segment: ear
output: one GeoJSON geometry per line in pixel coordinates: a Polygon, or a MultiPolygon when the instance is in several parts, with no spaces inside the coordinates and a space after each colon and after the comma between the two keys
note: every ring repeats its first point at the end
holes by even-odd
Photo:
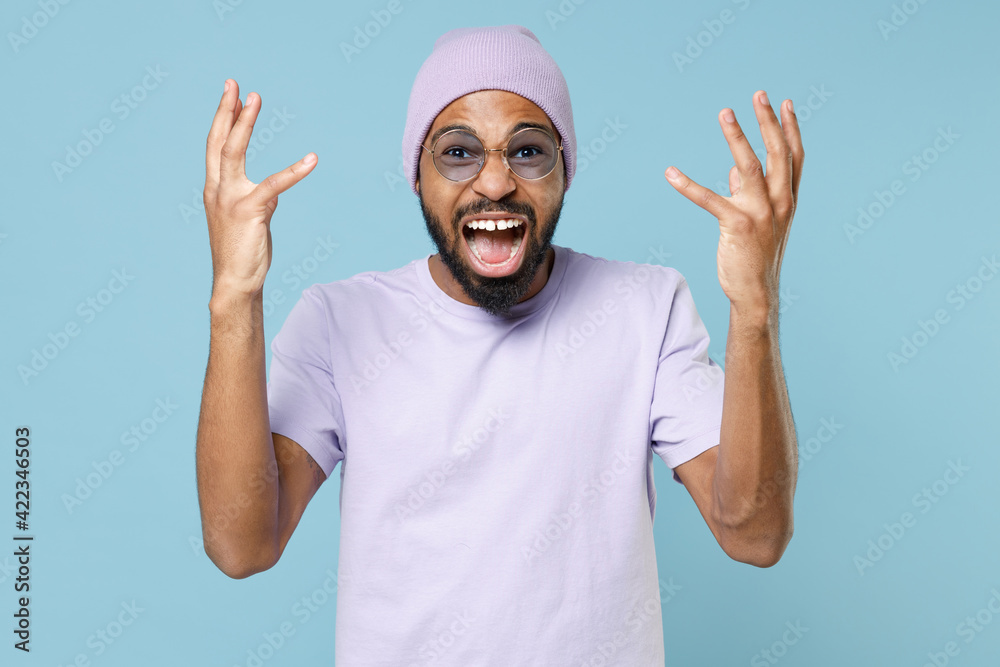
{"type": "Polygon", "coordinates": [[[420,182],[419,177],[418,177],[415,182],[415,185],[418,196],[420,193],[420,182]]]}

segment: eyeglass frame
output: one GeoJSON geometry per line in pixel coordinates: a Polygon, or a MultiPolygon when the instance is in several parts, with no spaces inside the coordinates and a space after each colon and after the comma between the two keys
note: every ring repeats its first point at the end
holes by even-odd
{"type": "MultiPolygon", "coordinates": [[[[542,176],[535,178],[526,178],[516,173],[509,165],[506,152],[510,144],[517,135],[523,132],[534,130],[542,132],[554,141],[557,139],[546,129],[530,126],[522,128],[510,136],[503,148],[487,149],[482,139],[474,131],[458,127],[447,130],[438,137],[429,150],[422,142],[420,147],[431,153],[432,163],[437,173],[450,182],[461,183],[472,180],[479,176],[485,166],[488,157],[486,154],[476,173],[469,177],[461,180],[454,180],[442,174],[434,158],[437,143],[451,132],[463,132],[472,136],[480,143],[485,153],[501,151],[502,161],[506,169],[519,179],[527,181],[539,181],[551,175],[559,161],[558,156],[549,172],[542,176]]],[[[560,140],[557,146],[557,151],[562,152],[564,147],[560,140]]]]}

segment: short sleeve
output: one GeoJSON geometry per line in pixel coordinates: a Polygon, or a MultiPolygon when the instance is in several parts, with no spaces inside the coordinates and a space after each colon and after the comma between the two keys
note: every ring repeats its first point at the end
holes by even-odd
{"type": "MultiPolygon", "coordinates": [[[[689,287],[684,277],[677,273],[678,278],[671,305],[656,372],[650,415],[651,449],[672,469],[718,444],[721,430],[724,384],[724,373],[721,367],[708,356],[709,335],[697,312],[689,287]]],[[[672,479],[682,483],[675,471],[672,479]]]]}
{"type": "Polygon", "coordinates": [[[272,340],[270,348],[272,353],[269,379],[267,383],[267,399],[271,431],[288,437],[304,448],[316,461],[329,477],[338,462],[344,459],[343,440],[343,417],[341,400],[335,386],[331,365],[331,350],[329,338],[329,325],[324,303],[313,287],[304,290],[298,302],[294,305],[282,327],[272,340]]]}

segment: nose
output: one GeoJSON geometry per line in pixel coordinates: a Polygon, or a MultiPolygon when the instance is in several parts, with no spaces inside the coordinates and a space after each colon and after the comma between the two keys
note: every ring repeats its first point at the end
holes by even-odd
{"type": "Polygon", "coordinates": [[[485,162],[480,172],[473,180],[471,185],[474,191],[494,201],[498,200],[506,196],[516,188],[516,181],[514,175],[503,162],[502,150],[487,150],[485,162]]]}

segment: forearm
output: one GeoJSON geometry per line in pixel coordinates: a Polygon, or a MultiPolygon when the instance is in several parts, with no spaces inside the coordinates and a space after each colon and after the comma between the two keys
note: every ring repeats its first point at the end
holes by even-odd
{"type": "Polygon", "coordinates": [[[215,293],[209,303],[211,326],[210,348],[197,434],[196,457],[198,489],[205,548],[212,561],[229,576],[240,578],[269,567],[276,559],[279,492],[277,468],[267,409],[262,299],[215,293]]]}
{"type": "Polygon", "coordinates": [[[798,464],[796,435],[781,364],[778,337],[778,315],[776,309],[767,309],[766,314],[751,316],[732,307],[726,353],[724,403],[719,448],[713,485],[716,515],[727,551],[743,559],[766,563],[777,561],[791,537],[793,526],[793,501],[798,464]]]}

